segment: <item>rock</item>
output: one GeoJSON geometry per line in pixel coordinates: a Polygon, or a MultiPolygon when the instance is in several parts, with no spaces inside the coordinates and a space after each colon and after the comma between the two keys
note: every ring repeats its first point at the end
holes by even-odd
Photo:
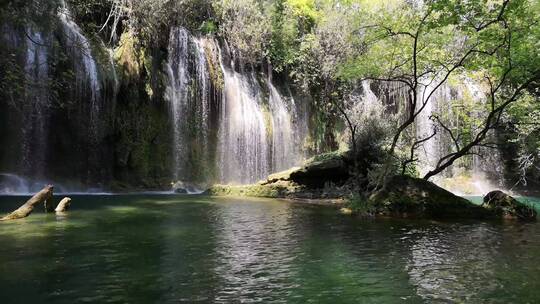
{"type": "Polygon", "coordinates": [[[173,193],[180,194],[186,194],[189,192],[186,189],[182,188],[177,188],[173,190],[175,192],[173,193]]]}
{"type": "Polygon", "coordinates": [[[536,210],[532,207],[518,201],[511,196],[499,190],[498,190],[487,193],[483,200],[483,205],[497,213],[500,217],[511,219],[530,220],[534,220],[537,214],[536,210]]]}
{"type": "Polygon", "coordinates": [[[174,193],[180,194],[197,193],[201,192],[200,189],[204,189],[204,187],[198,186],[188,183],[182,181],[178,181],[174,183],[172,183],[172,188],[174,193]]]}
{"type": "Polygon", "coordinates": [[[349,178],[349,168],[347,162],[347,152],[337,151],[316,156],[305,162],[304,166],[298,167],[294,167],[288,170],[269,175],[268,178],[255,184],[247,185],[214,185],[204,192],[206,195],[223,196],[244,196],[255,197],[286,198],[313,199],[330,199],[341,198],[347,192],[344,186],[349,178]]]}
{"type": "Polygon", "coordinates": [[[68,210],[71,204],[71,198],[67,197],[66,197],[62,199],[54,211],[57,212],[64,212],[68,210]]]}
{"type": "Polygon", "coordinates": [[[298,171],[302,169],[302,167],[293,167],[293,168],[280,172],[269,175],[267,179],[263,181],[262,181],[258,183],[262,185],[271,184],[280,181],[292,181],[291,174],[298,171]]]}
{"type": "Polygon", "coordinates": [[[259,184],[264,185],[272,184],[280,181],[284,181],[293,183],[311,188],[322,188],[330,182],[332,183],[341,184],[349,179],[349,167],[347,161],[347,152],[342,152],[338,151],[319,155],[306,161],[304,165],[300,167],[295,167],[288,170],[270,175],[266,180],[259,182],[259,184]]]}
{"type": "Polygon", "coordinates": [[[334,155],[336,156],[326,159],[309,161],[301,168],[290,173],[290,180],[299,184],[307,186],[311,188],[320,188],[329,182],[336,183],[342,183],[349,179],[349,167],[344,158],[340,155],[334,155]]]}
{"type": "Polygon", "coordinates": [[[404,176],[394,176],[388,180],[381,190],[371,196],[369,200],[378,214],[403,217],[434,218],[492,218],[496,216],[490,211],[450,192],[426,180],[404,176]]]}
{"type": "Polygon", "coordinates": [[[278,181],[271,184],[262,184],[240,185],[214,185],[204,192],[204,194],[215,196],[259,197],[275,198],[282,197],[286,197],[290,194],[298,191],[298,186],[289,182],[283,181],[278,181]]]}

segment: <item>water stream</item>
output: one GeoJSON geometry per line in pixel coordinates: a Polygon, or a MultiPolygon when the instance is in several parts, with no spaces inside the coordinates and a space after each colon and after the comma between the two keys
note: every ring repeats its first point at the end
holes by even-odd
{"type": "Polygon", "coordinates": [[[25,174],[32,174],[41,179],[46,173],[46,164],[48,149],[49,126],[51,102],[49,94],[49,48],[50,40],[42,33],[30,27],[26,27],[26,52],[24,69],[25,73],[25,102],[22,107],[23,109],[22,136],[21,171],[25,174]]]}
{"type": "Polygon", "coordinates": [[[222,59],[221,66],[224,78],[223,99],[223,105],[220,117],[220,142],[219,147],[220,153],[219,164],[222,182],[229,183],[250,183],[262,178],[269,173],[270,144],[267,135],[267,123],[272,119],[267,109],[263,113],[261,90],[253,74],[244,75],[234,70],[234,65],[226,66],[222,59]]]}
{"type": "Polygon", "coordinates": [[[102,101],[102,88],[98,74],[98,67],[96,61],[93,56],[90,42],[85,36],[80,28],[71,17],[71,13],[64,0],[59,11],[59,18],[63,25],[67,47],[71,57],[75,65],[73,71],[75,74],[75,80],[77,99],[82,100],[90,104],[83,107],[88,113],[89,120],[88,124],[89,140],[91,147],[95,150],[100,140],[102,129],[101,124],[103,123],[101,119],[102,101]]]}
{"type": "MultiPolygon", "coordinates": [[[[0,291],[3,295],[2,303],[81,303],[85,302],[160,303],[196,302],[211,303],[358,303],[535,303],[540,294],[540,224],[473,222],[452,223],[412,220],[366,220],[338,215],[333,209],[317,208],[275,200],[249,200],[214,198],[194,196],[126,195],[122,196],[73,196],[72,209],[65,215],[46,214],[38,207],[29,218],[12,222],[0,222],[0,261],[0,291]]],[[[23,197],[0,197],[0,214],[18,207],[23,197]]]]}
{"type": "Polygon", "coordinates": [[[217,41],[208,38],[194,37],[184,28],[173,28],[170,33],[167,72],[169,80],[166,93],[169,104],[173,131],[173,177],[177,180],[190,181],[190,171],[201,169],[192,167],[196,157],[203,159],[205,165],[210,167],[213,161],[218,171],[218,181],[224,183],[252,183],[266,177],[269,173],[287,169],[298,164],[302,159],[301,143],[304,139],[301,130],[301,117],[295,113],[295,104],[293,99],[282,96],[269,77],[261,79],[254,70],[236,68],[234,59],[226,44],[222,48],[217,41]],[[212,138],[211,116],[218,120],[216,138],[212,138]],[[217,154],[214,160],[207,154],[213,145],[217,146],[217,154]],[[216,97],[216,91],[220,91],[222,96],[216,97]],[[215,62],[209,62],[209,57],[214,58],[215,62]]]}

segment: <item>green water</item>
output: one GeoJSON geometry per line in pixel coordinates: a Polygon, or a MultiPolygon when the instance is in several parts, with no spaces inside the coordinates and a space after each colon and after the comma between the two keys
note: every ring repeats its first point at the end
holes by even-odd
{"type": "MultiPolygon", "coordinates": [[[[255,303],[511,303],[534,303],[540,300],[540,223],[514,224],[490,222],[474,222],[446,223],[426,221],[366,220],[339,215],[331,209],[271,200],[211,199],[206,197],[133,195],[129,196],[73,196],[73,210],[63,217],[36,212],[26,219],[0,224],[0,303],[255,303]]],[[[0,212],[6,212],[18,206],[24,197],[0,197],[0,212]]]]}

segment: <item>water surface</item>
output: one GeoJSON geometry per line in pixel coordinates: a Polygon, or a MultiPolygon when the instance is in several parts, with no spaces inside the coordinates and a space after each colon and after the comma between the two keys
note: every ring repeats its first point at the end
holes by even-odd
{"type": "MultiPolygon", "coordinates": [[[[535,303],[540,299],[540,223],[446,222],[399,220],[369,220],[337,215],[332,209],[273,200],[217,199],[200,196],[126,195],[110,196],[73,196],[73,208],[66,216],[46,215],[39,210],[26,219],[0,224],[0,303],[179,303],[270,303],[443,303],[456,302],[479,303],[535,303]]],[[[0,197],[0,211],[4,213],[16,208],[25,197],[0,197]]]]}

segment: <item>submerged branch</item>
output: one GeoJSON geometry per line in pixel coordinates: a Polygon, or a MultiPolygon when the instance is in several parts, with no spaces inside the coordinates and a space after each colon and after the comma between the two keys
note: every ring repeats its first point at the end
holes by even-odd
{"type": "Polygon", "coordinates": [[[4,217],[0,219],[0,221],[19,219],[25,218],[31,214],[35,206],[39,204],[44,203],[50,202],[53,196],[53,185],[48,185],[35,195],[31,198],[23,205],[16,210],[4,217]]]}

